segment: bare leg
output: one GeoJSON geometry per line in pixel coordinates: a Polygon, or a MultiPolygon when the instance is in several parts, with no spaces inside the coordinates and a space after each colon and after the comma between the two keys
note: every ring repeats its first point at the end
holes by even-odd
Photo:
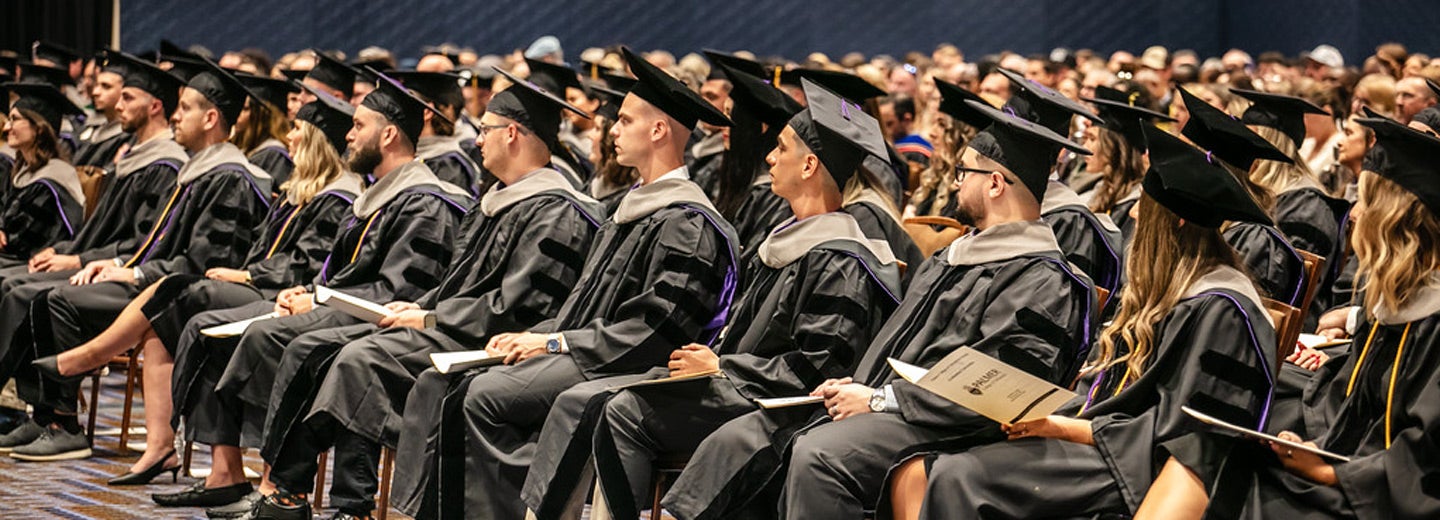
{"type": "Polygon", "coordinates": [[[1148,491],[1134,518],[1138,520],[1161,519],[1198,519],[1203,515],[1208,504],[1208,495],[1203,483],[1194,473],[1171,457],[1163,467],[1157,478],[1148,491]]]}
{"type": "Polygon", "coordinates": [[[243,451],[239,446],[213,445],[212,449],[212,463],[211,472],[205,483],[206,488],[216,488],[239,484],[246,481],[242,459],[243,451]]]}
{"type": "Polygon", "coordinates": [[[71,375],[83,373],[100,367],[116,356],[136,346],[146,335],[151,334],[151,325],[141,310],[143,305],[152,298],[159,283],[154,283],[145,289],[123,309],[121,313],[112,324],[93,339],[77,347],[61,353],[57,356],[57,366],[62,375],[71,375]]]}
{"type": "Polygon", "coordinates": [[[140,459],[131,468],[131,472],[138,472],[150,467],[164,457],[178,461],[174,453],[175,431],[170,427],[172,410],[171,391],[171,377],[174,361],[159,339],[147,327],[143,342],[144,368],[142,372],[146,437],[146,448],[140,459]]]}
{"type": "Polygon", "coordinates": [[[927,483],[928,477],[923,458],[917,457],[904,463],[895,471],[890,483],[893,518],[897,520],[915,520],[919,518],[927,483]]]}
{"type": "Polygon", "coordinates": [[[277,491],[277,486],[269,479],[272,467],[269,463],[264,464],[262,479],[257,489],[261,494],[267,496],[275,494],[277,491]]]}

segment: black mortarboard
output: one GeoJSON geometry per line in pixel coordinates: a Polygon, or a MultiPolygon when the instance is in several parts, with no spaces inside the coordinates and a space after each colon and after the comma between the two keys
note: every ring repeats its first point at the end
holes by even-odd
{"type": "Polygon", "coordinates": [[[60,67],[64,68],[68,68],[69,64],[80,59],[80,54],[70,48],[42,40],[32,43],[32,59],[37,60],[46,60],[56,64],[60,67]]]}
{"type": "Polygon", "coordinates": [[[1182,131],[1183,135],[1200,147],[1209,151],[1234,167],[1248,172],[1255,160],[1273,160],[1293,164],[1292,159],[1284,154],[1261,136],[1252,131],[1236,118],[1223,112],[1191,94],[1183,88],[1177,88],[1190,117],[1182,131]]]}
{"type": "Polygon", "coordinates": [[[636,55],[626,47],[622,47],[622,52],[631,70],[637,76],[637,82],[629,93],[650,103],[675,120],[688,131],[693,129],[699,120],[717,126],[730,126],[730,120],[709,102],[705,100],[683,83],[636,55]]]}
{"type": "Polygon", "coordinates": [[[114,50],[106,50],[103,65],[104,69],[119,74],[123,79],[123,86],[137,88],[160,100],[167,115],[171,114],[178,104],[179,90],[185,84],[179,78],[138,57],[114,50]]]}
{"type": "Polygon", "coordinates": [[[377,77],[377,89],[367,95],[361,105],[382,114],[390,122],[398,127],[411,141],[412,145],[418,142],[424,127],[424,111],[431,111],[434,117],[447,118],[430,104],[422,100],[407,90],[402,84],[386,75],[373,70],[369,71],[377,77]]]}
{"type": "Polygon", "coordinates": [[[792,98],[760,78],[734,68],[727,62],[717,61],[714,69],[722,71],[725,78],[731,82],[733,86],[730,95],[737,109],[750,111],[761,122],[773,128],[790,120],[792,116],[805,108],[792,98]]]}
{"type": "Polygon", "coordinates": [[[73,79],[66,70],[34,63],[23,63],[18,64],[19,83],[49,85],[57,89],[63,88],[63,86],[73,84],[73,79]]]}
{"type": "Polygon", "coordinates": [[[485,67],[481,68],[463,69],[458,71],[462,87],[474,87],[488,90],[492,88],[494,78],[496,74],[493,67],[485,67]]]}
{"type": "Polygon", "coordinates": [[[1104,125],[1103,120],[1087,108],[1044,86],[1029,80],[1014,72],[1001,68],[996,71],[1008,78],[1017,92],[1007,103],[1019,114],[1049,129],[1055,133],[1063,136],[1069,133],[1069,127],[1072,116],[1081,116],[1104,125]]]}
{"type": "Polygon", "coordinates": [[[186,86],[199,92],[214,105],[225,119],[227,125],[234,125],[243,109],[247,98],[263,99],[256,93],[245,86],[239,79],[210,60],[201,58],[205,68],[189,79],[186,86]]]}
{"type": "Polygon", "coordinates": [[[165,60],[176,57],[194,60],[198,60],[201,56],[167,39],[161,39],[158,51],[160,56],[165,60]]]}
{"type": "Polygon", "coordinates": [[[619,91],[628,92],[633,89],[638,80],[628,75],[611,72],[602,72],[601,76],[607,87],[619,91]]]}
{"type": "Polygon", "coordinates": [[[355,69],[319,50],[312,50],[317,57],[315,65],[306,76],[342,93],[347,97],[353,96],[353,91],[357,73],[355,69]]]}
{"type": "MultiPolygon", "coordinates": [[[[702,51],[712,66],[709,79],[730,79],[723,75],[717,77],[717,73],[723,74],[720,70],[722,63],[729,69],[751,75],[758,78],[766,79],[766,69],[762,64],[756,61],[736,56],[732,54],[714,50],[706,49],[702,51]]],[[[778,88],[777,86],[771,88],[778,88]]]]}
{"type": "Polygon", "coordinates": [[[1244,89],[1232,88],[1231,92],[1252,101],[1253,105],[1245,111],[1241,118],[1241,122],[1250,125],[1264,126],[1276,129],[1291,139],[1297,149],[1305,137],[1304,115],[1308,113],[1321,114],[1326,113],[1322,108],[1303,98],[1244,89]]]}
{"type": "Polygon", "coordinates": [[[624,76],[627,74],[622,70],[613,69],[598,63],[586,60],[581,60],[578,70],[582,78],[586,78],[592,80],[604,80],[607,75],[617,75],[624,76]]]}
{"type": "Polygon", "coordinates": [[[567,102],[562,98],[531,81],[522,79],[497,68],[495,70],[513,83],[512,87],[506,89],[492,96],[486,110],[497,115],[511,119],[534,132],[553,150],[558,146],[558,134],[562,111],[568,110],[587,118],[589,114],[567,102]]]}
{"type": "Polygon", "coordinates": [[[52,86],[43,84],[11,83],[5,85],[10,93],[18,96],[14,103],[9,106],[14,109],[22,109],[34,112],[47,122],[56,133],[60,131],[63,116],[83,114],[83,111],[72,102],[60,91],[52,86]]]}
{"type": "Polygon", "coordinates": [[[547,91],[563,98],[566,93],[565,88],[585,89],[580,82],[578,73],[567,66],[554,64],[539,60],[526,58],[526,62],[530,72],[529,80],[547,91]]]}
{"type": "Polygon", "coordinates": [[[601,116],[613,122],[618,120],[618,113],[620,106],[623,102],[626,92],[592,84],[591,90],[601,102],[600,106],[595,110],[595,115],[601,116]]]}
{"type": "Polygon", "coordinates": [[[1260,208],[1244,186],[1207,153],[1152,125],[1145,125],[1142,130],[1149,145],[1150,167],[1142,181],[1142,190],[1157,202],[1188,222],[1209,228],[1217,228],[1226,221],[1244,221],[1267,224],[1272,222],[1266,212],[1260,208]]]}
{"type": "Polygon", "coordinates": [[[1143,128],[1150,126],[1155,121],[1174,121],[1174,119],[1164,114],[1131,104],[1133,97],[1118,90],[1098,85],[1095,98],[1085,100],[1095,105],[1105,127],[1120,134],[1135,149],[1145,151],[1147,146],[1144,135],[1143,128]]]}
{"type": "Polygon", "coordinates": [[[802,79],[808,79],[821,86],[851,101],[862,104],[870,99],[887,95],[884,90],[853,74],[842,72],[817,69],[794,69],[781,72],[782,83],[800,85],[802,79]]]}
{"type": "Polygon", "coordinates": [[[1003,112],[982,101],[966,100],[969,108],[988,117],[992,123],[968,142],[967,146],[984,156],[1002,165],[1017,177],[1038,201],[1043,199],[1051,170],[1054,166],[1060,149],[1065,148],[1083,155],[1090,155],[1088,150],[1041,125],[1007,111],[1003,112]]]}
{"type": "Polygon", "coordinates": [[[273,106],[273,110],[277,110],[283,113],[288,110],[288,96],[292,93],[299,92],[300,88],[290,81],[259,76],[243,73],[234,73],[237,79],[259,97],[263,101],[273,106]]]}
{"type": "Polygon", "coordinates": [[[182,81],[186,83],[192,78],[207,68],[203,62],[197,58],[190,58],[171,56],[163,56],[162,61],[170,62],[171,66],[168,72],[182,81]]]}
{"type": "Polygon", "coordinates": [[[374,83],[377,79],[366,69],[381,70],[386,70],[394,67],[390,59],[372,59],[352,62],[348,65],[356,71],[356,83],[374,83]]]}
{"type": "Polygon", "coordinates": [[[388,75],[399,82],[407,88],[438,104],[451,106],[458,109],[464,105],[463,91],[460,84],[461,78],[458,74],[445,72],[389,71],[388,75]]]}
{"type": "Polygon", "coordinates": [[[839,187],[843,189],[867,155],[873,155],[888,164],[888,155],[882,131],[877,120],[865,113],[861,106],[807,79],[802,79],[802,87],[809,102],[807,109],[799,112],[788,123],[820,160],[839,187]]]}
{"type": "Polygon", "coordinates": [[[319,128],[336,151],[343,154],[347,147],[347,136],[353,125],[354,108],[347,102],[335,98],[329,94],[317,89],[307,88],[318,99],[304,105],[297,111],[296,119],[307,122],[319,128]]]}
{"type": "Polygon", "coordinates": [[[309,70],[304,70],[284,69],[280,71],[283,76],[290,80],[297,82],[302,82],[305,77],[309,74],[309,70]]]}
{"type": "Polygon", "coordinates": [[[1405,126],[1391,119],[1380,117],[1357,118],[1358,123],[1373,129],[1375,133],[1376,142],[1374,150],[1381,152],[1372,157],[1368,156],[1364,169],[1375,173],[1397,184],[1414,195],[1435,215],[1440,215],[1440,140],[1405,126]]]}
{"type": "Polygon", "coordinates": [[[939,110],[955,119],[979,130],[983,130],[994,121],[987,115],[970,107],[965,101],[975,101],[989,105],[985,100],[976,94],[957,85],[936,78],[932,78],[941,96],[939,110]]]}

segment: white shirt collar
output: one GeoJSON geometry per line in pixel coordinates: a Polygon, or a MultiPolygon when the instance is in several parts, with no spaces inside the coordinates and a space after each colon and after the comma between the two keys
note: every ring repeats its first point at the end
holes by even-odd
{"type": "Polygon", "coordinates": [[[683,165],[666,173],[651,182],[669,179],[684,180],[689,180],[688,168],[683,165]]]}

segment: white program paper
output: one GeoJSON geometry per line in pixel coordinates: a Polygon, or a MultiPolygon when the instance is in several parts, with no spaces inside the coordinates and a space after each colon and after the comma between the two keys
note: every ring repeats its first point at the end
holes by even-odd
{"type": "Polygon", "coordinates": [[[277,313],[272,312],[267,314],[244,320],[210,327],[202,329],[201,332],[204,336],[215,338],[227,338],[241,335],[252,323],[273,318],[278,317],[277,313]]]}
{"type": "Polygon", "coordinates": [[[988,418],[1004,424],[1011,424],[1045,417],[1076,396],[1073,392],[968,347],[961,347],[943,358],[929,370],[889,358],[892,368],[904,379],[988,418]]]}
{"type": "Polygon", "coordinates": [[[321,286],[316,286],[315,303],[338,309],[358,319],[372,323],[377,323],[386,317],[393,315],[394,313],[380,304],[372,302],[321,286]]]}

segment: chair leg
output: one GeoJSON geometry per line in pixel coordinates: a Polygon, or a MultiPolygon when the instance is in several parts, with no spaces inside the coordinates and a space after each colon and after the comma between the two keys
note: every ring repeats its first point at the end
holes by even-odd
{"type": "Polygon", "coordinates": [[[312,499],[313,508],[317,511],[323,509],[324,499],[324,485],[326,477],[326,468],[328,460],[328,451],[321,453],[318,458],[315,487],[312,499]]]}
{"type": "Polygon", "coordinates": [[[382,448],[380,474],[379,491],[379,495],[377,499],[377,511],[375,516],[379,520],[388,520],[389,501],[391,490],[395,452],[389,447],[382,448]]]}
{"type": "Polygon", "coordinates": [[[657,473],[654,478],[653,495],[652,507],[650,514],[650,520],[661,520],[661,502],[665,489],[665,473],[657,473]]]}
{"type": "Polygon", "coordinates": [[[183,445],[182,466],[181,473],[187,475],[187,477],[191,474],[191,470],[193,458],[193,441],[185,440],[183,445]]]}
{"type": "Polygon", "coordinates": [[[88,422],[86,434],[90,444],[94,445],[96,425],[98,413],[98,401],[101,382],[99,373],[91,377],[92,386],[90,396],[90,401],[88,404],[88,422]]]}
{"type": "Polygon", "coordinates": [[[128,444],[133,417],[134,398],[138,380],[140,376],[139,358],[140,354],[140,347],[138,346],[131,351],[127,365],[126,376],[126,387],[119,438],[118,454],[126,454],[130,451],[128,444]]]}

